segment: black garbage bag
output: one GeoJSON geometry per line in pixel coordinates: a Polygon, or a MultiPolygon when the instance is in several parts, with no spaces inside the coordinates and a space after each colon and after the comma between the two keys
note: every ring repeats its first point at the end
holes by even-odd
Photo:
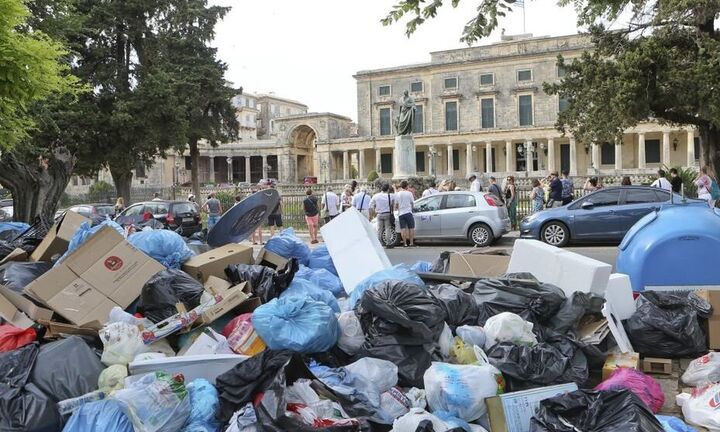
{"type": "Polygon", "coordinates": [[[62,420],[54,402],[36,386],[28,381],[39,351],[37,342],[12,351],[0,354],[0,431],[13,431],[54,432],[62,429],[62,420]]]}
{"type": "Polygon", "coordinates": [[[530,432],[664,432],[663,427],[638,396],[625,388],[624,390],[602,391],[579,390],[541,401],[540,405],[530,423],[530,432]]]}
{"type": "Polygon", "coordinates": [[[472,293],[479,307],[479,325],[484,325],[489,318],[503,312],[511,312],[517,314],[527,321],[537,324],[545,324],[557,313],[566,298],[562,290],[554,285],[538,282],[532,275],[524,273],[508,274],[501,278],[492,278],[480,280],[474,284],[472,293]]]}
{"type": "Polygon", "coordinates": [[[235,284],[247,281],[252,287],[254,294],[259,297],[262,303],[266,303],[275,298],[279,297],[282,292],[284,292],[291,283],[295,274],[299,270],[299,265],[297,259],[291,258],[285,268],[279,272],[269,267],[258,265],[248,265],[242,264],[230,265],[225,269],[225,273],[228,279],[235,284]]]}
{"type": "Polygon", "coordinates": [[[430,271],[434,273],[447,273],[449,268],[449,260],[451,252],[445,251],[440,253],[440,254],[432,264],[430,271]]]}
{"type": "Polygon", "coordinates": [[[21,292],[28,285],[43,274],[52,268],[51,264],[47,262],[9,262],[0,266],[0,283],[17,292],[21,292]]]}
{"type": "Polygon", "coordinates": [[[431,366],[433,346],[429,344],[427,345],[407,345],[399,343],[394,337],[389,336],[368,339],[356,354],[356,358],[371,357],[389,361],[395,364],[398,368],[398,384],[403,387],[411,387],[424,388],[424,373],[431,366]]]}
{"type": "Polygon", "coordinates": [[[428,289],[441,303],[445,311],[447,324],[454,330],[457,327],[464,325],[477,325],[479,313],[479,309],[474,297],[470,294],[451,284],[441,284],[428,289]]]}
{"type": "Polygon", "coordinates": [[[501,342],[487,350],[487,355],[491,364],[503,373],[509,391],[515,391],[563,383],[574,382],[581,386],[587,381],[589,374],[589,369],[601,365],[604,360],[604,355],[595,347],[586,345],[568,336],[550,332],[545,332],[546,339],[533,346],[516,345],[510,342],[501,342]]]}
{"type": "Polygon", "coordinates": [[[187,242],[189,243],[194,242],[207,243],[207,239],[206,232],[202,230],[191,235],[187,238],[187,242]]]}
{"type": "Polygon", "coordinates": [[[0,240],[0,260],[5,258],[13,252],[16,248],[11,242],[3,240],[0,240]]]}
{"type": "Polygon", "coordinates": [[[155,274],[142,288],[140,300],[137,309],[146,317],[155,323],[162,321],[177,313],[176,303],[183,303],[188,311],[193,309],[199,305],[204,289],[203,285],[183,271],[176,269],[168,269],[155,274]]]}
{"type": "Polygon", "coordinates": [[[712,312],[712,307],[705,301],[692,292],[666,292],[644,291],[638,299],[636,312],[625,322],[625,329],[635,351],[648,356],[665,358],[696,357],[703,354],[708,350],[705,336],[697,316],[708,318],[708,311],[712,312]]]}
{"type": "Polygon", "coordinates": [[[47,344],[41,347],[31,374],[30,381],[52,400],[56,402],[81,396],[98,389],[98,378],[104,367],[95,351],[88,346],[83,339],[77,336],[71,337],[47,344]]]}
{"type": "Polygon", "coordinates": [[[600,314],[605,301],[604,297],[599,296],[591,293],[575,292],[572,296],[564,301],[558,311],[549,321],[548,326],[552,329],[560,333],[566,333],[571,330],[575,330],[578,324],[584,315],[591,313],[600,314]]]}

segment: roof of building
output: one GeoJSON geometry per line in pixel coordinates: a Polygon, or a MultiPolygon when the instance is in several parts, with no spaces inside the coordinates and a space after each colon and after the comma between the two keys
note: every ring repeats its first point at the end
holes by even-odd
{"type": "Polygon", "coordinates": [[[304,107],[307,109],[307,105],[304,104],[298,101],[290,99],[277,96],[273,94],[258,94],[255,98],[262,99],[270,99],[274,100],[288,103],[304,107]]]}
{"type": "Polygon", "coordinates": [[[276,122],[284,120],[304,119],[322,117],[333,117],[338,119],[352,122],[351,118],[341,115],[329,112],[312,112],[310,113],[293,115],[278,117],[273,120],[276,122]]]}

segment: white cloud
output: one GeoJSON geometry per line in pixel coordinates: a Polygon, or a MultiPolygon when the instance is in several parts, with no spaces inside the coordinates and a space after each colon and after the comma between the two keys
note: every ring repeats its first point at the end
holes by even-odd
{"type": "MultiPolygon", "coordinates": [[[[266,0],[262,1],[210,0],[213,4],[231,6],[232,10],[218,26],[215,44],[219,50],[219,57],[229,65],[227,79],[249,92],[262,93],[274,91],[276,95],[298,100],[308,105],[311,111],[330,111],[356,119],[357,113],[355,80],[351,77],[356,71],[430,61],[429,52],[464,47],[459,41],[464,24],[473,16],[476,1],[463,0],[458,8],[444,7],[436,18],[427,22],[409,39],[405,35],[403,22],[384,28],[379,21],[391,8],[396,0],[266,0]]],[[[561,8],[556,5],[556,0],[526,0],[526,31],[536,36],[572,34],[576,32],[576,16],[571,7],[561,8]]],[[[522,33],[522,9],[517,9],[500,23],[500,28],[505,28],[507,34],[522,33]]],[[[481,43],[485,44],[499,41],[500,29],[481,43]]]]}

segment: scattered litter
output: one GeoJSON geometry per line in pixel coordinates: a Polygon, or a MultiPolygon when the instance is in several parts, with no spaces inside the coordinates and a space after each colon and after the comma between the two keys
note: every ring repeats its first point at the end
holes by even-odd
{"type": "Polygon", "coordinates": [[[692,361],[682,376],[682,382],[693,387],[716,383],[720,382],[720,353],[715,352],[711,352],[692,361]]]}
{"type": "Polygon", "coordinates": [[[595,390],[613,390],[628,389],[637,395],[647,406],[654,413],[658,413],[664,404],[665,398],[663,391],[659,384],[651,377],[633,368],[618,368],[605,380],[595,387],[595,390]]]}

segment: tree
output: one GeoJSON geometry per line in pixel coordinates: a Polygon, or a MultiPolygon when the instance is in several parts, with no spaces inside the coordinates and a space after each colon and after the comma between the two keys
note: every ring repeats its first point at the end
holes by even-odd
{"type": "MultiPolygon", "coordinates": [[[[58,201],[66,185],[74,164],[74,157],[67,149],[62,139],[45,142],[35,137],[41,137],[43,132],[58,125],[52,111],[45,109],[54,103],[61,101],[68,107],[72,106],[77,96],[83,89],[76,78],[70,74],[65,59],[68,53],[59,42],[43,32],[44,28],[35,21],[21,0],[0,0],[0,114],[0,183],[12,193],[14,204],[14,216],[16,220],[32,222],[39,216],[47,225],[51,221],[58,201]]],[[[63,3],[53,11],[59,15],[65,12],[63,3]]]]}
{"type": "MultiPolygon", "coordinates": [[[[567,99],[570,103],[569,109],[560,114],[556,125],[560,131],[572,133],[577,139],[589,143],[613,141],[621,136],[624,130],[641,122],[651,120],[674,125],[693,125],[699,130],[701,141],[701,163],[710,165],[716,173],[720,173],[720,47],[720,35],[714,23],[720,14],[720,3],[701,0],[654,2],[646,0],[561,0],[561,6],[574,5],[578,13],[578,26],[588,30],[596,49],[569,63],[560,57],[557,63],[568,71],[562,82],[544,84],[544,91],[567,99]],[[628,26],[621,30],[608,30],[601,23],[615,21],[625,12],[632,14],[628,26]]],[[[497,18],[505,15],[514,2],[506,0],[480,0],[478,6],[478,15],[466,25],[461,40],[470,44],[487,35],[498,26],[497,18]]],[[[409,36],[427,19],[435,17],[444,0],[401,0],[382,21],[386,26],[408,15],[415,16],[405,25],[409,36]]],[[[460,0],[452,0],[452,5],[457,6],[460,0]]]]}

